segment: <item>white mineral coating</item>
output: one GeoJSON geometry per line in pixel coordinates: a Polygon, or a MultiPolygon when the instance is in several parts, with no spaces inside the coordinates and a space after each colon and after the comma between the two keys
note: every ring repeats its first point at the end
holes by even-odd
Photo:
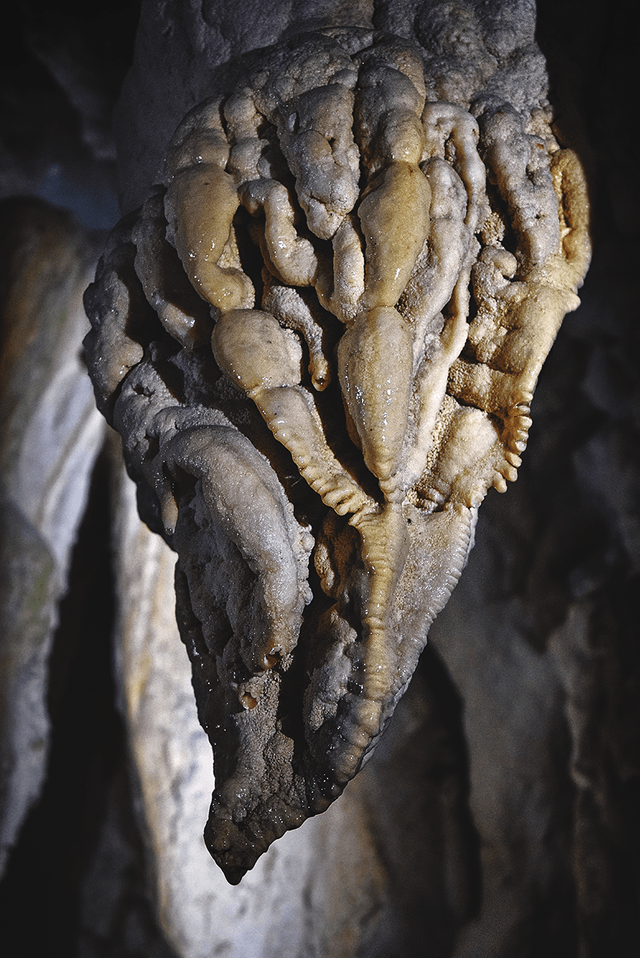
{"type": "Polygon", "coordinates": [[[50,731],[47,705],[49,652],[58,617],[58,604],[65,591],[71,552],[85,505],[92,468],[105,432],[81,358],[81,343],[88,325],[81,298],[98,256],[94,244],[68,214],[35,200],[5,200],[1,213],[6,254],[3,268],[8,284],[2,306],[4,323],[0,375],[0,418],[3,424],[0,463],[2,475],[2,510],[0,628],[0,872],[3,868],[25,817],[40,792],[46,769],[50,731]]]}

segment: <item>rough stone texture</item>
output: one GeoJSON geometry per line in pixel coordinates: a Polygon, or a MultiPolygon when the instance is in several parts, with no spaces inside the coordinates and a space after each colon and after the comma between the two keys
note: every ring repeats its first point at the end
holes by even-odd
{"type": "Polygon", "coordinates": [[[158,912],[168,938],[179,955],[206,958],[219,952],[234,958],[257,955],[267,958],[383,956],[420,947],[424,918],[428,915],[433,955],[448,954],[458,925],[473,906],[475,862],[471,823],[464,809],[465,784],[459,720],[444,724],[438,706],[455,715],[458,702],[436,660],[422,668],[397,711],[393,725],[372,761],[325,814],[309,821],[274,845],[237,888],[230,888],[202,842],[200,813],[207,809],[212,783],[209,745],[194,710],[189,666],[175,623],[172,582],[175,557],[159,537],[150,533],[138,520],[133,484],[122,474],[117,487],[116,557],[119,610],[117,657],[122,699],[155,876],[158,912]]]}
{"type": "MultiPolygon", "coordinates": [[[[468,56],[477,41],[478,31],[491,42],[491,52],[507,58],[526,36],[533,41],[536,18],[535,0],[488,0],[468,0],[462,5],[443,0],[314,0],[313,4],[298,0],[286,4],[272,3],[267,12],[252,0],[240,0],[229,8],[215,0],[187,0],[176,6],[143,0],[133,65],[125,82],[117,113],[120,198],[125,213],[143,203],[150,189],[162,176],[166,151],[171,136],[185,113],[219,86],[229,86],[243,74],[237,62],[245,53],[271,45],[284,36],[328,26],[349,25],[371,27],[405,38],[415,38],[426,48],[446,34],[452,13],[464,19],[460,31],[467,70],[468,56]],[[151,65],[162,62],[162,70],[156,71],[151,65]]],[[[533,58],[527,80],[532,81],[539,69],[533,58]]],[[[449,43],[447,58],[458,55],[449,43]]]]}
{"type": "Polygon", "coordinates": [[[34,199],[4,200],[0,205],[2,297],[2,349],[0,363],[0,417],[3,427],[0,455],[0,525],[2,532],[0,547],[0,873],[29,809],[40,793],[47,763],[50,728],[47,705],[49,656],[59,601],[66,588],[70,554],[85,505],[91,470],[104,434],[104,426],[96,413],[79,346],[87,322],[82,305],[82,292],[95,263],[96,247],[69,214],[34,199]]]}

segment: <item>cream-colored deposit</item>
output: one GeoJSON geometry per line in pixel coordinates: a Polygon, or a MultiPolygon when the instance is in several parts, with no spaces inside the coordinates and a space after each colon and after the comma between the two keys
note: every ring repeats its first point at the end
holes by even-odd
{"type": "MultiPolygon", "coordinates": [[[[134,227],[135,268],[144,296],[169,338],[148,334],[146,358],[129,374],[132,350],[117,303],[113,334],[96,323],[96,344],[111,337],[123,354],[122,384],[108,396],[128,454],[159,499],[165,534],[179,552],[190,627],[216,663],[216,680],[225,688],[225,716],[246,746],[242,762],[215,794],[208,843],[229,874],[240,874],[281,831],[302,821],[296,770],[273,754],[294,754],[276,703],[306,628],[306,686],[300,693],[306,746],[322,773],[303,772],[310,797],[302,812],[321,810],[355,774],[374,746],[411,676],[430,623],[449,597],[472,545],[477,508],[490,487],[503,491],[515,477],[526,445],[535,383],[565,313],[575,308],[589,258],[587,195],[580,163],[552,134],[549,106],[542,100],[527,116],[499,97],[451,102],[438,97],[419,47],[408,40],[355,28],[316,33],[273,48],[230,94],[212,97],[187,114],[168,147],[165,181],[144,206],[134,227]],[[245,817],[258,829],[249,842],[243,832],[245,817]],[[185,285],[200,298],[187,311],[185,285]],[[309,584],[309,562],[316,568],[315,595],[309,584]],[[265,795],[277,795],[277,817],[265,795]]],[[[119,286],[105,267],[113,298],[119,286]]]]}

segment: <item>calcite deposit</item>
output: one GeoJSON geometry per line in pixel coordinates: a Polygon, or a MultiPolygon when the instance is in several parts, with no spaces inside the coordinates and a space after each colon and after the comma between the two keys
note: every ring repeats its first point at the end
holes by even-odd
{"type": "Polygon", "coordinates": [[[231,882],[237,882],[274,840],[332,803],[370,755],[411,678],[432,621],[444,606],[467,561],[479,505],[490,487],[503,491],[515,479],[531,422],[530,405],[538,375],[565,313],[575,308],[589,257],[587,196],[579,160],[553,136],[541,56],[532,43],[523,50],[486,50],[457,75],[414,41],[359,26],[298,35],[248,59],[242,81],[209,97],[186,116],[169,143],[164,180],[113,233],[85,302],[94,329],[84,341],[99,407],[122,436],[126,464],[137,483],[140,514],[176,551],[177,620],[191,660],[199,717],[213,745],[216,784],[205,834],[207,845],[231,882]],[[518,69],[528,82],[509,97],[518,69]]]}

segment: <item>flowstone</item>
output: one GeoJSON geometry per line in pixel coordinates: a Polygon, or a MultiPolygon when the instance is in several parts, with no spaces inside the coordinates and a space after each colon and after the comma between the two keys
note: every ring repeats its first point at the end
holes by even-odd
{"type": "Polygon", "coordinates": [[[530,38],[516,49],[475,36],[456,73],[444,33],[418,42],[362,27],[338,27],[292,37],[249,59],[243,80],[197,105],[180,124],[168,147],[164,180],[114,231],[84,303],[94,328],[84,341],[99,408],[120,433],[144,520],[177,551],[176,583],[178,624],[191,659],[200,720],[213,745],[216,783],[205,837],[212,856],[235,884],[276,838],[329,806],[372,753],[416,667],[430,624],[446,603],[471,549],[478,508],[488,489],[515,479],[531,422],[530,405],[538,375],[565,313],[575,308],[589,258],[587,196],[579,161],[553,136],[543,59],[530,38]]]}

